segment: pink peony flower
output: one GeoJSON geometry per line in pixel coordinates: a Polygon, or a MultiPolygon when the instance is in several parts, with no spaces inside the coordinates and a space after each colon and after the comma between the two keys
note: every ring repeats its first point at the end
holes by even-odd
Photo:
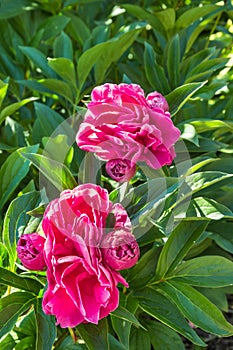
{"type": "Polygon", "coordinates": [[[107,234],[103,239],[101,243],[102,254],[105,262],[112,268],[117,270],[121,270],[129,268],[133,266],[137,263],[140,253],[138,245],[134,237],[130,232],[123,230],[117,230],[107,234]]]}
{"type": "Polygon", "coordinates": [[[130,233],[131,224],[126,211],[119,203],[113,205],[109,200],[107,190],[93,184],[83,184],[71,190],[66,190],[61,193],[60,198],[53,200],[46,209],[42,222],[42,227],[46,236],[45,248],[45,259],[47,266],[48,287],[44,295],[42,304],[44,312],[56,316],[57,322],[62,327],[74,327],[81,323],[89,322],[96,323],[101,319],[117,308],[119,301],[119,293],[117,286],[119,282],[128,287],[127,283],[120,273],[112,269],[104,259],[100,246],[106,230],[106,221],[110,213],[114,219],[113,230],[123,229],[130,233]]]}
{"type": "Polygon", "coordinates": [[[109,160],[106,164],[106,171],[110,177],[119,182],[123,182],[128,181],[134,176],[136,169],[136,165],[134,164],[132,165],[130,161],[125,159],[111,159],[113,160],[109,160]]]}
{"type": "Polygon", "coordinates": [[[20,237],[17,244],[17,251],[18,257],[21,261],[24,267],[31,270],[44,270],[46,266],[44,258],[43,253],[45,238],[41,236],[37,233],[33,233],[29,234],[25,234],[20,237]]]}
{"type": "Polygon", "coordinates": [[[163,96],[157,92],[152,92],[145,98],[144,92],[139,85],[133,84],[104,84],[104,85],[94,88],[91,95],[92,100],[88,105],[88,109],[83,122],[80,127],[76,137],[77,144],[81,149],[95,153],[101,159],[107,161],[121,160],[123,162],[129,161],[133,164],[140,162],[146,162],[148,166],[158,169],[165,165],[171,164],[175,156],[174,144],[178,139],[180,135],[180,131],[174,125],[170,117],[167,102],[163,96]]]}

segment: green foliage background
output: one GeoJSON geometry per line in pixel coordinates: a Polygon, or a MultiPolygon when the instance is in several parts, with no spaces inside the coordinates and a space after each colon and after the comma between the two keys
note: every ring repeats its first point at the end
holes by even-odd
{"type": "Polygon", "coordinates": [[[233,200],[233,95],[232,64],[233,8],[231,1],[165,0],[117,1],[107,0],[0,0],[0,133],[0,213],[1,240],[0,247],[0,325],[1,349],[44,349],[135,350],[140,349],[183,350],[185,346],[181,335],[193,343],[193,349],[207,346],[197,333],[198,328],[220,337],[233,336],[233,326],[227,322],[222,313],[228,311],[227,294],[232,294],[233,274],[233,200]],[[47,202],[65,188],[72,188],[81,182],[96,182],[108,188],[112,201],[121,201],[129,213],[141,251],[139,264],[123,273],[131,287],[126,291],[122,289],[119,308],[96,326],[85,323],[72,330],[56,328],[54,318],[42,314],[41,300],[46,280],[45,273],[27,271],[20,265],[16,255],[16,244],[20,235],[40,230],[41,217],[47,202]],[[181,130],[181,139],[177,145],[178,163],[159,171],[152,171],[141,164],[128,189],[118,185],[96,170],[100,167],[98,160],[78,149],[73,140],[92,88],[105,82],[120,83],[138,83],[147,93],[156,90],[166,96],[175,125],[181,130]]]}

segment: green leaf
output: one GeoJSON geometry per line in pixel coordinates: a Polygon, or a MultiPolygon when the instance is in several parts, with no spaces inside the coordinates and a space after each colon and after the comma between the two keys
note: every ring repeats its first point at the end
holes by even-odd
{"type": "Polygon", "coordinates": [[[171,329],[163,324],[155,321],[146,320],[145,325],[147,329],[154,349],[159,350],[185,350],[185,347],[179,335],[171,329]]]}
{"type": "Polygon", "coordinates": [[[3,82],[1,79],[0,82],[0,109],[2,105],[2,103],[6,95],[8,89],[8,85],[10,84],[3,82]]]}
{"type": "Polygon", "coordinates": [[[33,97],[31,97],[18,102],[12,104],[6,107],[1,111],[0,116],[0,124],[4,121],[6,117],[12,115],[14,113],[23,106],[29,103],[30,102],[37,100],[39,98],[33,97]]]}
{"type": "Polygon", "coordinates": [[[47,204],[44,204],[40,205],[37,207],[33,209],[28,211],[27,214],[34,217],[43,217],[44,211],[45,213],[46,205],[47,204]]]}
{"type": "MultiPolygon", "coordinates": [[[[32,230],[33,228],[31,225],[33,220],[27,213],[30,209],[34,209],[39,204],[40,200],[40,192],[31,192],[24,194],[19,197],[15,198],[10,204],[5,216],[3,226],[3,242],[7,249],[9,254],[10,263],[11,269],[15,268],[15,261],[17,256],[16,251],[16,243],[19,236],[26,232],[27,226],[31,227],[32,230]]],[[[39,223],[37,219],[37,225],[39,223]]]]}
{"type": "Polygon", "coordinates": [[[73,141],[75,138],[75,134],[73,129],[69,125],[67,121],[59,114],[52,109],[45,105],[41,103],[35,102],[34,104],[37,117],[32,129],[32,138],[34,142],[41,142],[42,138],[48,136],[55,136],[59,134],[64,134],[73,141]]]}
{"type": "Polygon", "coordinates": [[[32,2],[28,0],[10,0],[4,1],[2,0],[0,5],[1,9],[0,14],[0,19],[6,19],[17,16],[28,10],[34,9],[35,5],[36,4],[32,4],[32,2]]]}
{"type": "Polygon", "coordinates": [[[180,184],[179,179],[175,178],[156,178],[151,180],[147,183],[140,185],[135,189],[134,188],[127,194],[122,202],[123,206],[126,206],[130,216],[133,226],[147,226],[151,218],[156,219],[159,217],[164,209],[167,200],[172,197],[174,201],[178,198],[175,198],[174,194],[177,190],[180,184]],[[129,202],[130,198],[133,198],[132,204],[128,205],[124,205],[125,203],[129,202]],[[136,197],[136,202],[134,202],[134,196],[136,197]],[[139,195],[139,202],[137,199],[139,195]]]}
{"type": "Polygon", "coordinates": [[[229,182],[229,180],[233,180],[233,174],[228,174],[223,172],[217,171],[204,171],[206,172],[201,172],[195,173],[186,177],[185,180],[187,184],[191,189],[193,194],[199,192],[197,191],[203,190],[207,188],[216,184],[218,184],[218,186],[220,186],[220,182],[229,182]]]}
{"type": "Polygon", "coordinates": [[[193,166],[187,170],[186,174],[185,174],[186,176],[190,175],[194,173],[201,168],[210,163],[216,162],[218,160],[215,158],[210,158],[209,156],[207,157],[197,157],[195,162],[193,166]]]}
{"type": "Polygon", "coordinates": [[[219,288],[208,288],[202,287],[204,288],[199,287],[198,288],[194,288],[196,289],[202,294],[211,302],[215,305],[221,310],[225,312],[228,312],[228,300],[226,294],[227,293],[228,293],[225,287],[219,288]]]}
{"type": "Polygon", "coordinates": [[[202,133],[204,132],[222,128],[226,130],[227,131],[232,132],[233,130],[233,122],[229,121],[217,120],[213,120],[201,118],[201,119],[193,121],[190,122],[191,125],[193,125],[197,133],[202,133]]]}
{"type": "Polygon", "coordinates": [[[219,256],[201,256],[182,263],[172,274],[172,278],[174,277],[175,280],[178,281],[195,286],[204,287],[220,287],[227,286],[233,284],[233,262],[223,257],[219,256]]]}
{"type": "Polygon", "coordinates": [[[149,333],[141,329],[137,329],[133,328],[132,327],[130,335],[130,339],[129,350],[136,350],[140,349],[147,350],[151,350],[151,343],[149,333]]]}
{"type": "Polygon", "coordinates": [[[68,156],[69,158],[69,155],[71,148],[69,144],[71,140],[69,140],[67,135],[59,134],[57,136],[53,137],[43,137],[42,142],[43,142],[44,150],[45,153],[48,157],[61,163],[66,163],[67,159],[68,156]]]}
{"type": "Polygon", "coordinates": [[[138,327],[143,327],[134,315],[135,314],[133,314],[125,308],[121,306],[117,306],[119,307],[114,311],[111,314],[112,317],[115,317],[131,323],[138,327]]]}
{"type": "Polygon", "coordinates": [[[76,89],[76,75],[74,65],[71,59],[63,57],[58,57],[60,58],[52,58],[54,59],[49,58],[48,61],[48,65],[63,79],[67,82],[71,84],[72,87],[76,89]]]}
{"type": "Polygon", "coordinates": [[[228,59],[222,58],[217,58],[213,59],[207,60],[201,63],[196,67],[189,72],[186,76],[185,83],[189,83],[191,82],[200,80],[200,78],[203,78],[203,80],[207,79],[210,75],[212,75],[215,70],[225,67],[225,66],[228,61],[228,59]]]}
{"type": "Polygon", "coordinates": [[[26,176],[29,170],[29,161],[21,157],[21,152],[36,152],[38,149],[38,145],[33,145],[35,146],[30,146],[21,148],[12,153],[7,159],[2,166],[0,170],[0,176],[1,180],[0,185],[0,209],[2,209],[4,205],[16,189],[20,183],[26,176]]]}
{"type": "MultiPolygon", "coordinates": [[[[231,219],[233,218],[233,214],[231,210],[222,204],[219,203],[212,199],[200,197],[201,198],[196,198],[191,201],[191,204],[196,213],[197,218],[198,217],[205,217],[209,218],[213,220],[219,220],[223,218],[227,218],[231,219]]],[[[187,215],[188,217],[188,212],[187,215]]]]}
{"type": "Polygon", "coordinates": [[[190,142],[191,142],[197,146],[199,146],[198,134],[197,133],[193,125],[186,123],[179,125],[179,128],[181,132],[180,138],[181,138],[190,142]]]}
{"type": "Polygon", "coordinates": [[[129,349],[130,333],[132,325],[134,325],[137,327],[141,326],[140,327],[144,328],[139,322],[135,316],[133,315],[137,312],[138,305],[137,301],[129,295],[121,295],[120,297],[120,304],[116,310],[112,313],[111,314],[111,321],[112,327],[117,337],[124,348],[125,349],[129,349]]]}
{"type": "MultiPolygon", "coordinates": [[[[203,170],[210,171],[220,171],[226,173],[232,174],[233,172],[233,158],[230,156],[224,156],[224,158],[213,158],[212,157],[212,162],[208,162],[211,164],[204,164],[203,170]],[[213,161],[214,159],[214,163],[213,161]]],[[[208,157],[207,159],[211,159],[211,158],[208,157]]]]}
{"type": "MultiPolygon", "coordinates": [[[[179,199],[177,199],[176,203],[173,204],[170,209],[172,209],[176,207],[186,200],[190,198],[190,196],[196,196],[197,193],[201,191],[205,192],[208,190],[210,190],[209,187],[214,186],[220,186],[220,183],[229,182],[229,180],[233,181],[233,175],[218,171],[204,171],[202,172],[194,173],[194,174],[186,176],[185,179],[184,186],[183,195],[184,196],[179,199]]],[[[226,214],[226,209],[225,209],[221,206],[218,207],[223,211],[223,208],[226,214]]],[[[228,212],[228,216],[230,214],[229,210],[228,212]]],[[[181,209],[182,211],[182,205],[179,210],[181,209]]]]}
{"type": "Polygon", "coordinates": [[[176,16],[176,12],[174,8],[167,8],[160,11],[153,12],[153,14],[162,24],[165,30],[167,35],[168,35],[170,31],[172,32],[175,24],[176,16]]]}
{"type": "Polygon", "coordinates": [[[104,78],[106,72],[110,65],[114,62],[118,60],[134,41],[142,29],[146,25],[142,25],[138,26],[138,28],[130,30],[130,27],[126,27],[123,33],[115,37],[110,40],[103,43],[98,44],[84,52],[80,57],[78,62],[78,66],[77,70],[78,74],[79,89],[81,90],[87,77],[94,65],[95,65],[95,77],[97,83],[101,83],[104,78]]]}
{"type": "Polygon", "coordinates": [[[110,350],[109,346],[108,337],[108,326],[107,319],[105,318],[101,320],[100,320],[98,324],[99,325],[91,324],[92,323],[85,324],[81,324],[76,328],[78,332],[82,338],[85,342],[89,350],[110,350]]]}
{"type": "MultiPolygon", "coordinates": [[[[144,328],[133,314],[127,309],[121,306],[118,306],[118,307],[115,311],[111,313],[111,316],[112,326],[118,337],[121,344],[125,346],[125,348],[129,348],[129,343],[131,326],[132,324],[136,326],[136,327],[140,327],[144,328]]],[[[135,307],[134,310],[130,310],[134,312],[136,311],[135,307]]]]}
{"type": "Polygon", "coordinates": [[[129,270],[129,276],[126,281],[129,281],[130,287],[133,289],[137,289],[146,285],[154,276],[158,260],[158,256],[160,252],[160,251],[157,247],[153,247],[145,253],[142,257],[141,256],[137,264],[129,270]]]}
{"type": "Polygon", "coordinates": [[[64,14],[59,13],[58,15],[51,16],[46,19],[41,25],[41,26],[43,29],[43,34],[42,39],[46,41],[49,39],[54,38],[63,31],[63,30],[67,25],[69,23],[70,19],[69,17],[62,15],[64,14]]]}
{"type": "Polygon", "coordinates": [[[109,333],[108,336],[109,345],[111,350],[126,350],[126,348],[113,336],[109,333]]]}
{"type": "Polygon", "coordinates": [[[217,202],[212,199],[201,197],[197,198],[191,199],[188,209],[184,209],[182,205],[180,206],[175,207],[173,214],[175,218],[185,217],[194,219],[195,218],[199,218],[203,217],[208,218],[214,220],[220,220],[224,218],[227,219],[231,219],[233,218],[233,214],[231,210],[227,207],[224,205],[217,202]]]}
{"type": "Polygon", "coordinates": [[[14,341],[13,337],[9,334],[2,340],[1,341],[1,350],[11,350],[15,349],[16,342],[14,341]]]}
{"type": "Polygon", "coordinates": [[[48,0],[38,0],[36,1],[40,3],[40,7],[43,11],[47,11],[53,14],[58,13],[62,6],[62,0],[52,0],[46,1],[48,0]]]}
{"type": "Polygon", "coordinates": [[[63,191],[65,189],[72,189],[77,186],[77,183],[75,179],[69,169],[63,164],[42,155],[38,154],[26,153],[22,153],[23,157],[29,160],[59,191],[63,191]]]}
{"type": "Polygon", "coordinates": [[[74,97],[72,90],[68,84],[60,80],[56,79],[43,79],[38,81],[39,83],[57,94],[58,94],[65,98],[71,103],[73,103],[74,97]]]}
{"type": "Polygon", "coordinates": [[[181,14],[179,18],[177,20],[175,24],[176,28],[188,27],[190,24],[197,20],[207,15],[211,15],[214,13],[218,13],[218,12],[223,10],[222,6],[214,5],[205,5],[203,6],[199,6],[190,9],[181,14]]]}
{"type": "Polygon", "coordinates": [[[102,163],[92,152],[88,152],[87,154],[86,152],[84,159],[81,164],[79,170],[79,178],[82,184],[83,183],[89,183],[100,184],[101,182],[101,169],[102,163]]]}
{"type": "Polygon", "coordinates": [[[2,135],[2,139],[4,140],[5,146],[6,147],[1,148],[7,150],[6,146],[11,147],[16,149],[15,150],[19,148],[20,147],[26,146],[25,133],[25,129],[17,122],[13,119],[7,116],[4,124],[2,135]]]}
{"type": "Polygon", "coordinates": [[[201,63],[211,59],[211,58],[215,57],[216,52],[215,48],[211,47],[210,48],[206,48],[195,53],[191,55],[186,58],[182,59],[181,66],[182,81],[183,80],[185,80],[186,76],[188,76],[190,71],[191,71],[200,65],[201,63]]]}
{"type": "Polygon", "coordinates": [[[5,246],[1,241],[0,244],[0,265],[1,267],[8,266],[8,252],[5,246]]]}
{"type": "Polygon", "coordinates": [[[165,97],[170,107],[170,112],[172,116],[176,114],[187,101],[203,86],[208,82],[206,81],[202,82],[196,82],[183,85],[179,87],[178,87],[167,95],[165,97]]]}
{"type": "Polygon", "coordinates": [[[44,287],[43,286],[39,281],[33,278],[27,277],[22,277],[6,269],[0,267],[0,284],[3,284],[8,285],[13,287],[31,292],[34,294],[38,295],[40,289],[44,287]]]}
{"type": "Polygon", "coordinates": [[[53,316],[47,315],[43,312],[41,305],[41,300],[38,300],[38,301],[35,308],[36,330],[36,343],[35,350],[51,350],[56,337],[57,329],[55,324],[55,320],[53,316]]]}
{"type": "Polygon", "coordinates": [[[54,72],[48,65],[47,59],[45,55],[40,51],[34,47],[24,46],[19,46],[20,49],[35,66],[35,69],[38,68],[43,72],[46,77],[55,78],[56,78],[56,74],[54,72]]]}
{"type": "MultiPolygon", "coordinates": [[[[60,35],[56,38],[53,45],[54,53],[54,57],[58,58],[61,57],[66,58],[72,61],[73,59],[73,51],[72,42],[70,38],[66,33],[62,31],[60,35]]],[[[74,76],[75,78],[75,75],[74,76]]]]}
{"type": "MultiPolygon", "coordinates": [[[[73,13],[70,12],[66,15],[70,16],[71,20],[68,25],[67,28],[69,35],[83,47],[85,42],[91,37],[91,32],[85,21],[73,13]]],[[[71,56],[66,58],[70,58],[71,60],[71,56]]],[[[94,0],[96,1],[98,0],[94,0]]]]}
{"type": "MultiPolygon", "coordinates": [[[[33,338],[31,346],[32,344],[35,348],[36,329],[35,324],[35,319],[34,308],[30,308],[29,312],[28,312],[17,322],[17,326],[15,330],[17,334],[19,337],[24,339],[25,336],[32,336],[33,338]]],[[[37,302],[36,300],[36,304],[35,302],[34,307],[36,306],[37,302]]]]}
{"type": "Polygon", "coordinates": [[[157,31],[163,36],[165,37],[166,36],[166,32],[162,22],[160,21],[159,17],[156,16],[156,12],[153,13],[153,14],[145,10],[141,7],[136,5],[126,4],[120,6],[125,9],[126,9],[126,11],[136,17],[141,20],[145,20],[157,31]]]}
{"type": "Polygon", "coordinates": [[[173,231],[169,237],[162,250],[159,258],[156,272],[157,276],[156,280],[157,279],[161,279],[175,269],[177,265],[181,262],[189,250],[205,229],[208,223],[208,220],[186,220],[184,219],[173,231]]]}
{"type": "Polygon", "coordinates": [[[174,88],[178,86],[180,81],[180,39],[178,34],[176,34],[170,41],[169,39],[167,50],[167,68],[171,87],[174,88]]]}
{"type": "Polygon", "coordinates": [[[215,222],[214,224],[210,225],[209,231],[211,232],[210,237],[216,242],[218,246],[227,251],[233,254],[233,234],[232,236],[233,228],[233,223],[232,221],[226,222],[221,221],[219,222],[215,222]]]}
{"type": "Polygon", "coordinates": [[[205,346],[205,344],[198,336],[195,332],[189,325],[175,304],[173,303],[163,295],[153,288],[151,287],[147,287],[142,290],[132,294],[139,300],[139,304],[143,311],[145,312],[166,325],[184,336],[192,342],[197,345],[201,346],[205,346]]]}
{"type": "Polygon", "coordinates": [[[149,43],[145,42],[144,61],[145,71],[146,77],[152,88],[153,88],[163,94],[169,93],[170,89],[166,75],[163,67],[158,64],[156,60],[156,56],[152,46],[149,43]]]}
{"type": "Polygon", "coordinates": [[[27,336],[23,338],[19,341],[15,347],[15,350],[23,350],[30,349],[34,344],[34,338],[32,334],[31,336],[27,336]]]}
{"type": "Polygon", "coordinates": [[[29,308],[36,300],[36,298],[34,294],[27,292],[15,292],[3,298],[1,298],[0,303],[0,337],[1,337],[6,334],[14,327],[17,320],[19,316],[29,308]]]}
{"type": "Polygon", "coordinates": [[[220,336],[229,336],[233,334],[233,326],[225,320],[220,310],[205,297],[203,295],[193,288],[184,284],[173,281],[159,284],[159,289],[169,297],[177,306],[188,320],[189,320],[194,324],[207,332],[220,336]]]}
{"type": "Polygon", "coordinates": [[[51,96],[51,90],[42,85],[39,81],[31,79],[27,80],[16,80],[16,83],[31,90],[36,91],[37,91],[46,95],[47,97],[47,95],[51,96]]]}

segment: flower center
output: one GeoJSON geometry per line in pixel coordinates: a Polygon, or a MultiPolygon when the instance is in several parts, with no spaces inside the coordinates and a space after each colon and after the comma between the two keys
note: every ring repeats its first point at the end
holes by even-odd
{"type": "Polygon", "coordinates": [[[125,175],[127,168],[128,167],[126,163],[127,161],[122,160],[121,163],[116,163],[111,169],[112,172],[114,176],[119,177],[121,177],[125,175]]]}

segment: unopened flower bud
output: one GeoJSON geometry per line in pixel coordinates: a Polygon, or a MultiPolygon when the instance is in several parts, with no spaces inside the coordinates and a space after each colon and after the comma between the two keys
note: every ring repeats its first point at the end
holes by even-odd
{"type": "Polygon", "coordinates": [[[167,102],[164,96],[157,92],[153,92],[149,94],[148,94],[146,99],[148,104],[152,109],[159,108],[163,110],[165,112],[169,111],[169,107],[167,102]]]}
{"type": "Polygon", "coordinates": [[[128,231],[122,230],[113,231],[106,235],[102,241],[101,246],[102,254],[104,262],[111,268],[117,270],[121,270],[130,268],[136,264],[138,260],[140,253],[139,247],[132,233],[128,231]]]}
{"type": "Polygon", "coordinates": [[[33,233],[29,234],[25,234],[21,236],[18,242],[17,247],[17,252],[18,256],[25,268],[32,270],[43,270],[46,266],[44,259],[43,253],[45,238],[41,236],[37,233],[33,233]]]}
{"type": "Polygon", "coordinates": [[[116,181],[121,182],[126,182],[130,180],[134,175],[136,170],[136,165],[131,163],[129,160],[123,159],[111,159],[113,160],[109,160],[106,164],[106,170],[109,176],[116,181]]]}

